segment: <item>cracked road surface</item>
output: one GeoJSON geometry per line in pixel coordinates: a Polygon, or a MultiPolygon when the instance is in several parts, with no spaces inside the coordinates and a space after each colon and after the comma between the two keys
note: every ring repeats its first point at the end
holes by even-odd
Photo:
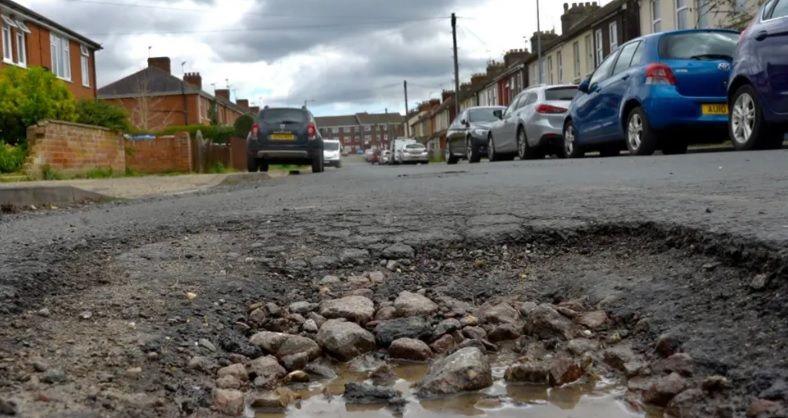
{"type": "MultiPolygon", "coordinates": [[[[474,164],[382,167],[350,162],[343,169],[221,188],[199,194],[121,202],[48,212],[2,215],[0,261],[0,407],[24,416],[49,416],[64,413],[124,416],[210,414],[212,375],[198,375],[185,364],[198,353],[226,363],[228,353],[259,354],[236,325],[246,320],[248,304],[271,301],[284,305],[301,300],[318,302],[325,296],[316,281],[328,274],[346,277],[386,269],[387,281],[373,290],[375,302],[393,300],[399,292],[423,290],[434,299],[444,295],[478,305],[502,297],[556,304],[579,298],[609,314],[614,325],[605,332],[605,345],[625,341],[650,362],[659,336],[674,334],[695,363],[688,385],[719,374],[730,380],[729,407],[738,417],[760,400],[780,409],[786,402],[788,319],[785,300],[788,251],[788,153],[782,150],[766,152],[723,152],[637,158],[599,158],[474,164]],[[416,250],[401,266],[387,270],[383,251],[396,242],[416,250]]],[[[708,416],[719,401],[708,393],[697,403],[713,409],[687,411],[687,416],[708,416]]],[[[629,391],[637,391],[637,376],[630,376],[629,391]]]]}

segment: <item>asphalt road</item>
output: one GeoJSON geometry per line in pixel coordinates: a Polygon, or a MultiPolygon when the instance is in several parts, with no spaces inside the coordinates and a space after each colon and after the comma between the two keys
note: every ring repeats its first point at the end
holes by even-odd
{"type": "MultiPolygon", "coordinates": [[[[597,158],[469,164],[465,162],[452,166],[433,164],[418,166],[373,166],[351,159],[341,170],[329,169],[325,174],[295,176],[201,194],[119,203],[44,214],[29,214],[0,218],[0,231],[4,244],[0,252],[0,263],[21,247],[40,247],[55,242],[69,243],[88,237],[95,239],[119,238],[128,233],[142,233],[167,228],[187,228],[278,213],[288,209],[315,210],[340,214],[357,213],[380,217],[382,223],[393,222],[400,216],[423,215],[433,221],[445,215],[473,216],[495,214],[510,214],[537,222],[583,222],[606,223],[651,221],[732,234],[782,246],[788,241],[788,151],[779,150],[758,152],[711,152],[672,156],[597,158]]],[[[417,223],[411,227],[430,227],[417,223]]]]}

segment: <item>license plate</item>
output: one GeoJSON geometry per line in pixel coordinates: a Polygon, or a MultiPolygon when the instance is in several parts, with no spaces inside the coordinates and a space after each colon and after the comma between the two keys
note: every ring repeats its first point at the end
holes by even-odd
{"type": "Polygon", "coordinates": [[[727,104],[702,104],[702,115],[729,115],[729,109],[727,104]]]}
{"type": "Polygon", "coordinates": [[[270,135],[271,140],[287,141],[291,141],[295,139],[295,136],[291,133],[274,133],[270,135]]]}

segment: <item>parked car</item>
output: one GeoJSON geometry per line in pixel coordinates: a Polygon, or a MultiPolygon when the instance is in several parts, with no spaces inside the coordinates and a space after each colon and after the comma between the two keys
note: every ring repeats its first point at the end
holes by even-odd
{"type": "Polygon", "coordinates": [[[404,145],[401,150],[399,156],[399,162],[403,164],[408,163],[421,163],[425,164],[429,163],[429,154],[425,146],[420,143],[416,142],[412,142],[404,145]]]}
{"type": "Polygon", "coordinates": [[[491,161],[502,159],[516,155],[522,160],[544,158],[546,154],[555,154],[563,157],[563,125],[571,102],[577,93],[577,86],[573,85],[537,86],[521,92],[504,112],[497,111],[498,120],[491,125],[488,140],[489,157],[491,161]]]}
{"type": "Polygon", "coordinates": [[[337,139],[323,139],[324,149],[324,165],[328,166],[332,166],[337,168],[341,168],[342,164],[341,157],[341,142],[337,139]]]}
{"type": "Polygon", "coordinates": [[[385,165],[391,164],[391,151],[387,149],[385,149],[381,151],[379,164],[380,163],[381,164],[387,164],[385,165]]]}
{"type": "Polygon", "coordinates": [[[371,164],[377,163],[378,161],[378,154],[377,154],[375,149],[371,148],[364,150],[364,157],[365,161],[371,164]]]}
{"type": "Polygon", "coordinates": [[[410,144],[419,143],[415,139],[409,138],[397,138],[392,141],[390,145],[392,154],[392,160],[393,164],[401,164],[403,161],[403,152],[405,147],[410,144]]]}
{"type": "Polygon", "coordinates": [[[686,30],[654,34],[635,39],[623,45],[603,61],[590,78],[580,84],[578,94],[573,101],[564,124],[564,143],[566,156],[581,157],[589,150],[596,149],[604,156],[617,155],[625,145],[633,155],[651,155],[658,147],[666,154],[686,153],[687,147],[687,131],[698,137],[711,136],[716,140],[724,140],[728,122],[727,84],[739,34],[733,31],[721,30],[686,30]]]}
{"type": "Polygon", "coordinates": [[[488,136],[490,124],[498,119],[494,114],[496,110],[504,110],[506,107],[494,106],[488,107],[474,107],[466,109],[452,122],[447,132],[447,144],[445,152],[445,159],[448,164],[455,164],[461,159],[466,159],[472,163],[478,163],[487,153],[488,136]]]}
{"type": "Polygon", "coordinates": [[[735,148],[739,150],[781,148],[783,143],[788,125],[788,0],[771,0],[766,3],[746,30],[742,33],[734,62],[728,91],[730,115],[729,133],[735,148]]]}
{"type": "Polygon", "coordinates": [[[259,114],[256,121],[247,137],[247,167],[250,172],[263,171],[268,171],[269,165],[274,163],[311,165],[313,173],[324,172],[323,142],[316,125],[313,115],[305,108],[272,108],[266,107],[259,114]]]}

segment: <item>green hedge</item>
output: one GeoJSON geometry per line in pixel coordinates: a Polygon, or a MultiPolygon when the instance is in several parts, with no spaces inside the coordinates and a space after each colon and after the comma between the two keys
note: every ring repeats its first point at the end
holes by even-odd
{"type": "Polygon", "coordinates": [[[227,143],[231,137],[235,136],[235,130],[233,126],[192,125],[185,126],[172,126],[160,131],[153,133],[160,136],[163,135],[173,135],[180,132],[188,132],[193,138],[199,130],[202,134],[203,138],[211,141],[215,143],[227,143]]]}
{"type": "Polygon", "coordinates": [[[12,173],[18,171],[23,165],[26,155],[26,151],[24,145],[11,146],[0,141],[0,173],[12,173]]]}

